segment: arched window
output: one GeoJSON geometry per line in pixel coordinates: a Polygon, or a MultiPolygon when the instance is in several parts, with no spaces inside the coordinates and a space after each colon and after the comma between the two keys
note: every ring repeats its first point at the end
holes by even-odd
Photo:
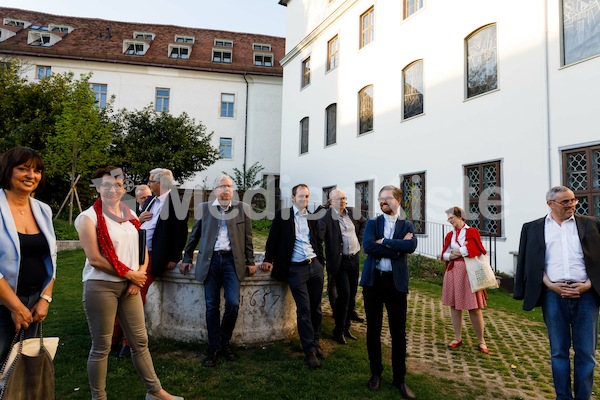
{"type": "Polygon", "coordinates": [[[423,113],[423,60],[418,60],[408,65],[403,71],[403,78],[404,82],[403,89],[403,118],[407,119],[423,113]]]}
{"type": "Polygon", "coordinates": [[[476,31],[466,38],[467,92],[467,98],[469,98],[497,89],[497,45],[496,24],[491,24],[476,31]]]}
{"type": "Polygon", "coordinates": [[[359,100],[359,135],[373,130],[373,85],[369,85],[360,90],[358,94],[359,100]]]}

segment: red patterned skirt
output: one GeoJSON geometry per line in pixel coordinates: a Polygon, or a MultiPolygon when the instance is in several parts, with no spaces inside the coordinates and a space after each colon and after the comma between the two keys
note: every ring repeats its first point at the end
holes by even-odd
{"type": "Polygon", "coordinates": [[[472,294],[464,260],[462,258],[454,260],[452,270],[446,270],[444,277],[442,293],[442,303],[447,306],[451,306],[459,310],[470,310],[479,308],[483,309],[486,305],[487,293],[482,290],[472,294]]]}

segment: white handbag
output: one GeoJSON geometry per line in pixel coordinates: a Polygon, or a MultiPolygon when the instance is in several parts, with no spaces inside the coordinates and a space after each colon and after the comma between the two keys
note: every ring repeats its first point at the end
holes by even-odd
{"type": "Polygon", "coordinates": [[[499,287],[498,282],[492,269],[487,255],[482,254],[475,257],[466,257],[464,258],[471,288],[472,293],[482,290],[487,289],[495,289],[499,287]]]}

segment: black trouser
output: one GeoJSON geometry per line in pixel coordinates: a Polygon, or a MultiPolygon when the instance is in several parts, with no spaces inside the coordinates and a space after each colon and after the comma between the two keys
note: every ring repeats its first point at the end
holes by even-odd
{"type": "Polygon", "coordinates": [[[406,328],[407,294],[399,292],[394,285],[393,277],[391,272],[383,273],[375,269],[374,285],[363,287],[364,300],[367,323],[367,348],[369,357],[371,374],[381,375],[383,370],[381,344],[381,335],[383,316],[383,305],[387,308],[389,327],[392,339],[392,357],[393,383],[397,385],[405,382],[406,368],[406,328]]]}
{"type": "Polygon", "coordinates": [[[359,260],[357,255],[353,256],[343,256],[341,260],[341,264],[337,272],[334,277],[337,291],[337,297],[333,310],[335,325],[333,332],[334,334],[342,334],[350,328],[351,324],[351,317],[355,304],[355,297],[357,292],[359,273],[359,260]]]}

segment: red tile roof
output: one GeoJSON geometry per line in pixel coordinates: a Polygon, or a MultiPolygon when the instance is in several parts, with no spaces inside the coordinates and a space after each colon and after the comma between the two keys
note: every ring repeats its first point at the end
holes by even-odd
{"type": "MultiPolygon", "coordinates": [[[[0,27],[14,31],[14,27],[2,25],[5,18],[27,21],[33,25],[47,26],[50,24],[71,26],[75,29],[69,34],[65,34],[62,40],[50,47],[32,46],[27,44],[28,28],[22,29],[14,36],[0,42],[0,54],[45,57],[119,63],[218,72],[282,76],[283,70],[279,62],[285,55],[285,38],[255,34],[154,24],[134,23],[55,15],[19,9],[0,7],[0,27]],[[123,40],[134,40],[134,32],[146,32],[155,34],[154,40],[135,40],[152,43],[144,56],[123,55],[123,40]],[[233,48],[219,48],[225,50],[232,50],[232,63],[227,64],[211,62],[215,39],[224,39],[233,41],[233,48]],[[254,66],[253,43],[270,44],[273,57],[273,67],[254,66]],[[169,44],[174,44],[191,46],[192,50],[188,60],[169,58],[169,44]],[[192,36],[196,39],[193,44],[175,42],[175,35],[192,36]],[[111,37],[106,37],[109,30],[111,37]]],[[[262,54],[269,54],[265,51],[258,51],[262,54]]],[[[58,31],[52,33],[62,35],[58,31]]]]}

